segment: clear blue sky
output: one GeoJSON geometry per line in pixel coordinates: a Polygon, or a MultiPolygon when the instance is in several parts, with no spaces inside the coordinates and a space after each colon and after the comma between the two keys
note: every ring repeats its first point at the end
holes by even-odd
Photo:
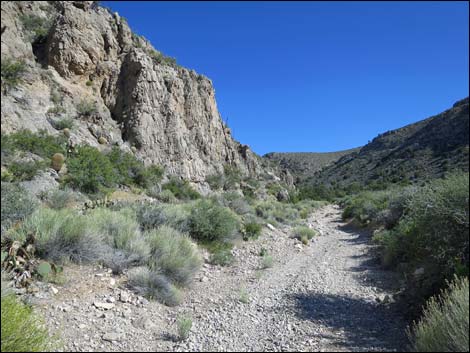
{"type": "Polygon", "coordinates": [[[158,50],[176,58],[179,63],[211,78],[215,87],[218,106],[222,116],[229,124],[236,139],[251,146],[255,152],[262,154],[272,151],[334,151],[363,145],[380,133],[420,120],[449,108],[453,103],[469,95],[469,6],[467,2],[247,2],[119,2],[103,1],[102,3],[126,18],[134,31],[146,37],[158,50]]]}

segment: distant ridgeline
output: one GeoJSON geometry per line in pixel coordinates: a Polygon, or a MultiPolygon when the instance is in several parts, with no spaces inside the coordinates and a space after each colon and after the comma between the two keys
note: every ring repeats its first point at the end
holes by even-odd
{"type": "Polygon", "coordinates": [[[271,154],[265,157],[278,160],[281,164],[289,168],[297,177],[297,183],[301,188],[310,189],[316,189],[316,193],[339,196],[345,192],[352,192],[364,189],[384,189],[392,184],[405,185],[442,177],[454,171],[463,171],[468,172],[469,154],[469,97],[455,103],[453,107],[437,115],[407,126],[380,134],[369,143],[359,149],[328,154],[305,153],[271,154]]]}

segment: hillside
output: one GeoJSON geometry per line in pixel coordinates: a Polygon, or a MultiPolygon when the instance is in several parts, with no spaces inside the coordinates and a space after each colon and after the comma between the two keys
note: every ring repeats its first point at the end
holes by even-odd
{"type": "Polygon", "coordinates": [[[263,158],[277,162],[281,166],[288,169],[298,181],[302,180],[311,176],[316,172],[327,166],[328,166],[335,162],[342,157],[351,153],[359,151],[360,147],[342,151],[321,153],[319,152],[272,152],[264,155],[263,158]]]}
{"type": "Polygon", "coordinates": [[[453,107],[439,114],[413,124],[381,134],[359,150],[340,158],[332,165],[326,167],[308,179],[308,183],[345,188],[356,186],[363,186],[380,187],[389,183],[407,183],[442,177],[449,172],[457,170],[468,171],[469,155],[469,99],[465,98],[453,105],[453,107]]]}

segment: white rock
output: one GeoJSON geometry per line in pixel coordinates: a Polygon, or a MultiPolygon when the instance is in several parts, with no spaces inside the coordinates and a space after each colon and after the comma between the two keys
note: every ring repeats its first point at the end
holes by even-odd
{"type": "Polygon", "coordinates": [[[94,302],[93,304],[96,308],[100,309],[109,310],[115,307],[115,305],[114,303],[110,303],[94,302]]]}

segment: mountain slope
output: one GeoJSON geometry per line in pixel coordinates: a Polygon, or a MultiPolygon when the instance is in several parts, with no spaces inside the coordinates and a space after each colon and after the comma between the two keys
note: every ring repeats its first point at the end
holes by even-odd
{"type": "Polygon", "coordinates": [[[327,166],[332,164],[342,157],[349,154],[360,150],[360,147],[347,150],[334,152],[327,152],[323,153],[319,152],[272,152],[264,155],[263,158],[277,162],[281,167],[286,168],[296,177],[298,181],[303,180],[308,177],[313,175],[316,172],[327,166]]]}
{"type": "Polygon", "coordinates": [[[340,187],[348,187],[353,184],[361,186],[379,186],[391,183],[406,183],[440,177],[446,173],[457,170],[468,171],[469,153],[469,99],[465,98],[453,105],[453,107],[437,115],[407,126],[381,134],[359,150],[344,156],[334,163],[318,172],[308,180],[309,183],[340,187]]]}

